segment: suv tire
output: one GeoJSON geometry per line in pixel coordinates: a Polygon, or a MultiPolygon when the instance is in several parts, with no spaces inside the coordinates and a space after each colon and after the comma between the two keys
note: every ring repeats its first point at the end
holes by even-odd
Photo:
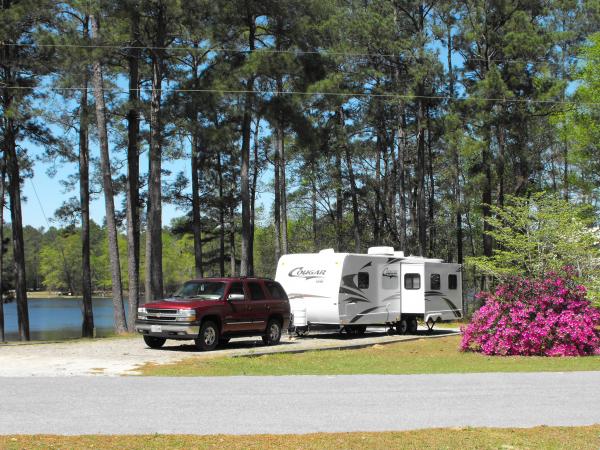
{"type": "Polygon", "coordinates": [[[156,337],[154,336],[144,335],[143,338],[147,346],[153,349],[157,349],[162,347],[165,343],[166,342],[166,338],[156,337]]]}
{"type": "Polygon", "coordinates": [[[281,324],[278,320],[274,319],[270,319],[266,329],[266,334],[262,338],[264,344],[269,346],[272,345],[276,345],[280,342],[281,336],[281,324]]]}
{"type": "Polygon", "coordinates": [[[205,321],[202,325],[197,339],[195,339],[195,345],[198,350],[205,351],[210,351],[214,350],[217,346],[219,342],[219,330],[216,324],[212,321],[205,321]]]}

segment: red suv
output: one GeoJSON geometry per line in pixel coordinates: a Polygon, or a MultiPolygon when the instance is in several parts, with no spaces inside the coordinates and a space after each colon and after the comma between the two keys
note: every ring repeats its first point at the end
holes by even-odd
{"type": "Polygon", "coordinates": [[[265,345],[273,345],[279,343],[282,329],[288,329],[290,318],[290,306],[286,293],[279,283],[266,279],[240,277],[242,278],[210,278],[187,281],[171,298],[146,304],[139,308],[135,324],[137,333],[142,334],[147,345],[152,348],[161,348],[167,339],[186,340],[194,340],[197,348],[204,351],[213,350],[218,344],[226,344],[231,337],[248,336],[261,336],[265,345]]]}

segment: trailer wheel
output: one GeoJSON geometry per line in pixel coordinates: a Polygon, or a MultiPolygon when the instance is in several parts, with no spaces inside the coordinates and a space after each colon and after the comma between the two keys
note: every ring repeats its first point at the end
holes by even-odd
{"type": "Polygon", "coordinates": [[[396,332],[400,335],[404,335],[407,333],[409,325],[407,319],[402,319],[397,323],[396,324],[396,332]]]}
{"type": "Polygon", "coordinates": [[[346,333],[350,336],[361,336],[365,334],[366,330],[366,325],[352,325],[350,326],[346,326],[345,329],[346,333]]]}
{"type": "Polygon", "coordinates": [[[409,319],[408,324],[408,334],[416,334],[417,332],[418,326],[417,319],[414,317],[413,317],[409,319]]]}
{"type": "Polygon", "coordinates": [[[296,327],[295,330],[295,332],[298,337],[302,337],[307,335],[309,334],[309,330],[308,327],[296,327]]]}

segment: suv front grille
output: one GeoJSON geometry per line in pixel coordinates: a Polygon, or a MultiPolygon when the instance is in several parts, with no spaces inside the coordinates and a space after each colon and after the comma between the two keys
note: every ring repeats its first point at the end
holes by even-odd
{"type": "Polygon", "coordinates": [[[179,310],[175,309],[152,309],[151,308],[147,309],[147,315],[162,314],[177,314],[179,310]]]}

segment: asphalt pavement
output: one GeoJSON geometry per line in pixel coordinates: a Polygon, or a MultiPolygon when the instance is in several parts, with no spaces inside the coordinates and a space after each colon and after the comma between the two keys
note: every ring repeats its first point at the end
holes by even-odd
{"type": "Polygon", "coordinates": [[[422,375],[384,375],[168,378],[156,377],[25,377],[0,379],[0,434],[147,434],[158,433],[213,434],[296,433],[400,430],[440,427],[487,426],[502,427],[529,427],[539,425],[586,425],[600,423],[600,372],[572,372],[568,373],[507,373],[422,375]]]}

